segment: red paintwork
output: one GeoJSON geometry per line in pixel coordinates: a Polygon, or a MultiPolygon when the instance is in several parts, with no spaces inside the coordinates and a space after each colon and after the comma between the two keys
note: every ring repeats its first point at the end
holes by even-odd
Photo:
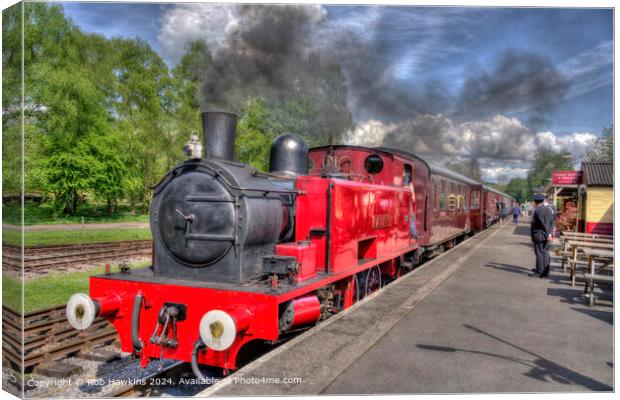
{"type": "Polygon", "coordinates": [[[247,284],[243,289],[233,285],[211,285],[207,282],[196,283],[190,280],[166,279],[165,283],[157,283],[147,277],[140,281],[127,279],[121,273],[90,278],[90,295],[94,298],[108,298],[112,293],[121,299],[120,304],[112,302],[118,310],[107,316],[118,331],[123,351],[132,352],[131,319],[134,297],[139,293],[145,297],[140,317],[140,337],[145,347],[141,355],[144,361],[160,357],[190,361],[194,343],[199,337],[198,327],[202,315],[217,308],[242,319],[236,341],[227,351],[208,350],[200,355],[199,363],[230,369],[236,368],[236,357],[244,345],[253,340],[273,341],[279,338],[278,314],[280,305],[291,300],[295,302],[296,324],[311,323],[317,319],[321,308],[317,299],[317,291],[333,284],[334,290],[343,296],[343,309],[354,304],[356,292],[354,274],[378,266],[384,276],[395,278],[400,274],[400,263],[406,257],[416,259],[420,252],[442,245],[448,247],[453,244],[453,239],[473,231],[479,231],[497,219],[494,202],[502,197],[483,188],[481,184],[467,184],[443,173],[433,172],[424,160],[361,147],[335,146],[329,158],[331,165],[343,175],[340,179],[321,177],[321,171],[329,150],[325,148],[314,149],[308,154],[312,165],[308,175],[298,177],[295,184],[298,191],[295,207],[295,242],[275,245],[274,254],[295,256],[301,268],[297,278],[297,285],[276,294],[266,290],[268,282],[247,284]],[[155,327],[159,310],[167,302],[186,304],[187,319],[178,323],[178,348],[172,349],[149,343],[149,339],[155,327]],[[364,161],[370,154],[379,154],[385,164],[378,174],[370,174],[365,170],[364,161]],[[410,237],[409,221],[414,214],[417,237],[410,237]],[[413,185],[405,185],[403,176],[411,170],[413,185]],[[479,206],[472,209],[472,193],[479,195],[479,206]]]}
{"type": "Polygon", "coordinates": [[[470,218],[471,228],[474,232],[478,232],[484,230],[483,211],[484,205],[483,190],[482,185],[471,186],[470,201],[470,218]]]}
{"type": "Polygon", "coordinates": [[[294,310],[294,317],[292,325],[292,328],[314,323],[320,318],[321,308],[318,298],[314,295],[309,295],[293,300],[294,310]]]}
{"type": "Polygon", "coordinates": [[[613,223],[595,222],[585,222],[585,233],[602,234],[609,235],[613,235],[613,223]]]}
{"type": "Polygon", "coordinates": [[[179,345],[177,349],[165,348],[163,357],[190,362],[193,344],[199,338],[198,329],[200,320],[205,313],[214,309],[220,309],[229,313],[236,307],[246,307],[254,316],[249,327],[234,345],[225,352],[206,351],[198,361],[223,368],[235,368],[235,356],[242,345],[254,339],[275,340],[278,336],[278,297],[258,293],[209,289],[171,284],[167,285],[156,283],[135,282],[126,280],[110,279],[104,276],[90,277],[90,297],[103,297],[112,291],[124,299],[116,315],[107,318],[112,322],[119,333],[122,351],[132,352],[131,331],[131,317],[134,297],[138,293],[143,293],[145,301],[141,312],[140,327],[140,337],[145,346],[143,356],[158,359],[161,355],[161,346],[150,344],[149,339],[155,327],[159,310],[165,302],[187,304],[187,319],[178,323],[179,345]]]}
{"type": "Polygon", "coordinates": [[[504,202],[506,206],[509,215],[514,204],[514,199],[511,198],[505,195],[500,194],[490,190],[488,188],[484,188],[484,209],[483,211],[485,227],[487,227],[499,221],[500,213],[497,204],[500,202],[504,202]]]}
{"type": "Polygon", "coordinates": [[[111,293],[110,295],[95,298],[91,298],[99,305],[99,315],[105,316],[112,315],[118,312],[122,302],[121,297],[118,293],[111,293]]]}
{"type": "Polygon", "coordinates": [[[571,185],[579,185],[583,183],[583,171],[552,171],[552,185],[556,186],[571,185]]]}
{"type": "Polygon", "coordinates": [[[315,243],[299,242],[292,243],[276,244],[275,251],[275,255],[292,256],[296,257],[298,264],[299,264],[298,269],[297,281],[301,282],[316,276],[316,249],[317,247],[315,243]]]}
{"type": "Polygon", "coordinates": [[[432,179],[433,206],[432,211],[432,228],[431,237],[429,243],[432,245],[442,243],[455,237],[467,233],[470,229],[469,214],[467,210],[469,209],[470,186],[450,178],[435,174],[433,174],[432,179]],[[462,206],[458,208],[458,196],[462,196],[465,201],[462,201],[462,206]]]}
{"type": "Polygon", "coordinates": [[[491,192],[485,189],[484,192],[484,208],[483,212],[484,218],[484,222],[485,226],[490,226],[499,219],[499,213],[497,209],[497,203],[499,200],[499,195],[493,192],[491,192]]]}

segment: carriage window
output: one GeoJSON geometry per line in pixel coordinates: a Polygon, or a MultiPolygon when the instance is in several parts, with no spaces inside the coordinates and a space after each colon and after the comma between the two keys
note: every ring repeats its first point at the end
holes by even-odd
{"type": "Polygon", "coordinates": [[[439,197],[439,209],[444,210],[446,206],[446,193],[442,191],[439,197]]]}
{"type": "Polygon", "coordinates": [[[370,155],[365,159],[364,166],[367,172],[371,174],[376,174],[382,171],[384,165],[383,161],[381,157],[375,154],[371,155],[370,155]]]}
{"type": "Polygon", "coordinates": [[[470,188],[469,187],[465,187],[463,201],[464,202],[463,209],[467,212],[469,208],[470,194],[470,188]]]}
{"type": "Polygon", "coordinates": [[[471,208],[472,210],[476,210],[480,209],[480,191],[473,191],[471,194],[471,208]]]}
{"type": "Polygon", "coordinates": [[[456,206],[456,195],[452,193],[449,196],[449,208],[450,210],[454,210],[456,206]]]}
{"type": "Polygon", "coordinates": [[[447,193],[447,186],[448,186],[446,182],[442,180],[440,184],[439,207],[438,208],[442,210],[446,209],[447,193]]]}

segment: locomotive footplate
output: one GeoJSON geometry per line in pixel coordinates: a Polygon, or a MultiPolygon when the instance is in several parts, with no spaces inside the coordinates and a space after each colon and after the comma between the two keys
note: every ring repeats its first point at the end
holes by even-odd
{"type": "Polygon", "coordinates": [[[294,285],[289,284],[281,285],[274,289],[268,283],[269,276],[267,274],[263,280],[255,280],[242,284],[219,282],[215,282],[174,278],[155,275],[151,268],[141,268],[139,269],[133,269],[131,274],[112,273],[108,275],[103,275],[97,276],[97,278],[104,279],[157,284],[186,286],[199,288],[236,291],[261,293],[273,295],[278,295],[302,288],[324,279],[329,275],[319,271],[315,277],[299,282],[294,285]]]}

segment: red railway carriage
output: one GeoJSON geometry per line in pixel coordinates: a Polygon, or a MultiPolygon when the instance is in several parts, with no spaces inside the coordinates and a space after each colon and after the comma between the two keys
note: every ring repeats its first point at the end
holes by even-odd
{"type": "Polygon", "coordinates": [[[418,200],[418,231],[425,231],[425,237],[419,242],[424,246],[433,246],[449,242],[453,239],[473,231],[479,231],[483,228],[476,218],[480,215],[480,198],[482,187],[480,183],[445,168],[406,151],[388,148],[381,148],[402,157],[404,162],[413,162],[418,172],[415,176],[415,185],[416,195],[420,193],[418,200]]]}
{"type": "Polygon", "coordinates": [[[276,342],[351,306],[354,302],[416,266],[420,255],[441,246],[450,247],[456,238],[481,229],[483,209],[496,193],[482,189],[481,184],[403,151],[347,146],[330,146],[308,150],[304,142],[294,135],[282,135],[272,144],[269,175],[232,160],[236,118],[233,114],[205,113],[203,117],[206,158],[202,157],[200,145],[193,140],[185,146],[190,159],[172,169],[154,189],[150,219],[154,242],[153,265],[147,268],[121,271],[90,278],[90,295],[78,294],[72,296],[67,306],[67,318],[76,329],[86,329],[97,316],[105,316],[118,329],[122,351],[135,353],[145,365],[152,358],[167,358],[190,362],[197,376],[201,376],[199,364],[231,369],[238,367],[238,358],[252,342],[276,342]]]}
{"type": "Polygon", "coordinates": [[[484,203],[483,216],[484,227],[487,227],[499,221],[500,217],[505,218],[513,207],[514,203],[514,199],[510,196],[495,189],[485,186],[484,187],[483,193],[484,197],[484,203]],[[504,209],[504,215],[500,215],[502,208],[504,209]]]}

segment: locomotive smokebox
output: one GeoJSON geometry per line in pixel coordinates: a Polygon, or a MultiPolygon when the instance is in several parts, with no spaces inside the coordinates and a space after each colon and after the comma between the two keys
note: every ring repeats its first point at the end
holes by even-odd
{"type": "Polygon", "coordinates": [[[217,159],[229,161],[233,161],[234,157],[234,148],[236,133],[237,116],[235,114],[222,112],[204,112],[202,115],[204,142],[206,149],[206,159],[217,159]]]}
{"type": "Polygon", "coordinates": [[[270,173],[274,175],[293,177],[299,175],[306,175],[308,171],[308,148],[303,139],[296,135],[292,134],[284,134],[275,139],[271,147],[270,156],[270,173]]]}

